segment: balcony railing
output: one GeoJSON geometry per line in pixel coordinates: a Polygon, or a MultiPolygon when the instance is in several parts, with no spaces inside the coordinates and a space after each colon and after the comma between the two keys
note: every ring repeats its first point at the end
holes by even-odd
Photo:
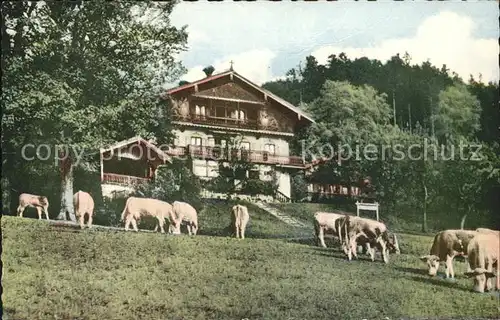
{"type": "Polygon", "coordinates": [[[230,149],[221,147],[201,146],[195,146],[191,145],[187,147],[174,147],[166,152],[171,156],[178,156],[180,157],[190,155],[193,157],[211,160],[223,160],[236,159],[255,163],[268,164],[273,164],[295,166],[303,167],[305,164],[302,157],[298,156],[287,156],[277,155],[264,151],[257,151],[241,149],[230,149]]]}
{"type": "Polygon", "coordinates": [[[361,195],[361,188],[352,186],[350,187],[341,185],[333,184],[326,184],[328,185],[320,184],[316,184],[312,183],[314,184],[309,184],[308,189],[308,194],[335,195],[346,195],[357,196],[361,195]]]}
{"type": "Polygon", "coordinates": [[[239,128],[255,130],[261,130],[257,120],[251,119],[242,119],[222,117],[210,116],[202,115],[191,113],[186,117],[178,116],[174,116],[174,120],[200,124],[219,126],[239,128]]]}
{"type": "Polygon", "coordinates": [[[151,179],[140,177],[130,176],[126,175],[110,173],[105,173],[104,172],[102,181],[103,183],[114,184],[122,185],[133,186],[149,182],[150,180],[151,179]]]}

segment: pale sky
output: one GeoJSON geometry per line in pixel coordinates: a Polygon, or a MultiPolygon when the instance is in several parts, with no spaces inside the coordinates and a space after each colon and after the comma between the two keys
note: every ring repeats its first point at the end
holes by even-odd
{"type": "Polygon", "coordinates": [[[328,56],[345,52],[350,59],[365,56],[385,61],[398,52],[402,56],[407,50],[412,58],[412,64],[428,60],[439,68],[444,64],[467,81],[472,73],[476,79],[481,72],[483,81],[499,80],[498,57],[499,52],[498,1],[463,1],[432,2],[424,1],[380,2],[300,2],[269,2],[265,1],[247,2],[226,1],[222,2],[182,2],[175,7],[172,16],[172,23],[176,26],[188,25],[188,51],[181,54],[179,58],[189,71],[181,78],[190,82],[204,77],[203,67],[213,65],[218,72],[228,69],[230,60],[234,60],[234,68],[238,73],[259,84],[284,76],[288,70],[295,67],[309,55],[315,56],[320,63],[325,63],[328,56]]]}

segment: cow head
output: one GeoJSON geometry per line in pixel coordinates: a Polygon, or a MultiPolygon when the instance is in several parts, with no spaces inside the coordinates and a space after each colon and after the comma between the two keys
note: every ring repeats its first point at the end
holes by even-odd
{"type": "Polygon", "coordinates": [[[392,253],[400,254],[400,250],[397,237],[396,234],[390,234],[388,237],[387,244],[387,248],[391,254],[392,253]]]}
{"type": "Polygon", "coordinates": [[[180,228],[182,220],[180,219],[172,219],[172,220],[169,226],[169,233],[172,234],[177,235],[181,234],[180,228]]]}
{"type": "Polygon", "coordinates": [[[474,285],[473,290],[477,292],[482,293],[485,291],[488,291],[492,289],[491,280],[489,279],[495,277],[495,274],[483,268],[477,268],[469,272],[466,272],[465,275],[470,278],[470,277],[474,277],[474,285]]]}
{"type": "Polygon", "coordinates": [[[428,268],[428,275],[433,276],[435,276],[437,273],[439,267],[440,261],[439,257],[435,255],[428,255],[420,257],[421,260],[427,264],[428,268]]]}

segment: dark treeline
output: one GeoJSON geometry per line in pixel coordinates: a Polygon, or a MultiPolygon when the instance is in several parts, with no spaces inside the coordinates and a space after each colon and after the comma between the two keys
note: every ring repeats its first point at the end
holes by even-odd
{"type": "Polygon", "coordinates": [[[457,81],[466,84],[469,91],[478,98],[481,105],[481,129],[476,136],[482,141],[489,143],[497,142],[499,137],[498,129],[500,125],[499,90],[498,83],[484,83],[481,78],[476,79],[471,75],[467,83],[445,65],[439,68],[427,61],[421,64],[411,64],[411,57],[405,53],[402,58],[397,54],[384,63],[378,60],[364,57],[352,60],[342,53],[338,55],[331,55],[326,65],[319,64],[314,56],[307,56],[304,68],[293,68],[287,72],[287,79],[266,83],[262,86],[296,105],[303,103],[310,103],[320,95],[320,91],[326,80],[339,81],[347,81],[356,86],[367,85],[374,87],[378,92],[387,94],[387,102],[391,107],[395,106],[397,125],[403,128],[409,129],[411,124],[412,130],[421,125],[430,134],[432,129],[431,117],[436,110],[440,92],[457,81]]]}

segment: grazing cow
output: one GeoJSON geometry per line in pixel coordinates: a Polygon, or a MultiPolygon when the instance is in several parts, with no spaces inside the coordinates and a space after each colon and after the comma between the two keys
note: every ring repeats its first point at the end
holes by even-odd
{"type": "MultiPolygon", "coordinates": [[[[137,223],[143,216],[151,216],[157,218],[161,233],[165,232],[163,227],[165,219],[169,219],[170,223],[175,225],[179,225],[180,221],[176,219],[173,213],[173,209],[171,204],[160,200],[149,198],[145,198],[129,197],[126,202],[124,209],[121,216],[121,221],[125,221],[125,230],[128,231],[131,222],[136,233],[138,230],[137,223]]],[[[154,230],[156,232],[158,228],[158,224],[154,230]]]]}
{"type": "Polygon", "coordinates": [[[454,278],[453,261],[454,257],[458,255],[464,256],[466,254],[468,245],[471,240],[478,232],[473,230],[454,230],[450,229],[439,232],[435,235],[433,243],[429,254],[419,258],[428,265],[428,274],[431,276],[435,276],[439,268],[440,262],[444,262],[446,269],[446,278],[454,278]]]}
{"type": "Polygon", "coordinates": [[[175,201],[172,205],[174,214],[178,223],[171,225],[169,231],[180,235],[180,227],[182,222],[186,223],[189,236],[190,235],[196,235],[198,228],[198,221],[196,209],[186,202],[175,201]]]}
{"type": "Polygon", "coordinates": [[[357,259],[357,244],[365,245],[372,261],[375,259],[375,246],[381,251],[384,263],[389,263],[389,252],[395,252],[399,254],[400,252],[398,241],[396,235],[388,232],[386,225],[382,222],[366,218],[346,216],[338,222],[343,226],[345,236],[345,240],[343,245],[344,251],[347,255],[349,260],[351,260],[353,254],[357,259]]]}
{"type": "Polygon", "coordinates": [[[496,277],[497,278],[496,285],[497,290],[500,290],[500,264],[499,260],[500,252],[500,238],[499,234],[489,233],[478,233],[470,242],[467,251],[469,262],[472,270],[464,274],[469,277],[474,277],[474,285],[473,290],[481,293],[492,289],[491,278],[496,277]],[[493,269],[496,265],[496,275],[493,269]]]}
{"type": "Polygon", "coordinates": [[[23,193],[19,197],[19,205],[17,209],[17,215],[22,217],[24,210],[28,207],[32,207],[36,208],[40,221],[42,218],[42,209],[45,214],[48,221],[49,219],[48,213],[48,209],[49,203],[47,197],[43,196],[36,195],[23,193]]]}
{"type": "Polygon", "coordinates": [[[249,215],[247,207],[242,205],[236,205],[232,207],[231,217],[232,225],[234,229],[237,238],[245,239],[245,232],[246,226],[249,220],[249,215]]]}
{"type": "Polygon", "coordinates": [[[88,223],[87,221],[88,228],[91,228],[94,208],[94,201],[90,194],[86,192],[80,190],[74,194],[73,198],[73,202],[76,216],[79,220],[79,222],[81,229],[84,229],[84,223],[85,215],[88,215],[88,223]]]}
{"type": "Polygon", "coordinates": [[[327,247],[324,241],[324,235],[326,231],[331,231],[335,237],[338,237],[340,242],[342,242],[342,238],[339,235],[338,223],[335,222],[340,218],[344,217],[344,215],[335,213],[323,212],[316,212],[314,215],[314,224],[315,234],[317,241],[317,245],[325,248],[327,247]]]}

